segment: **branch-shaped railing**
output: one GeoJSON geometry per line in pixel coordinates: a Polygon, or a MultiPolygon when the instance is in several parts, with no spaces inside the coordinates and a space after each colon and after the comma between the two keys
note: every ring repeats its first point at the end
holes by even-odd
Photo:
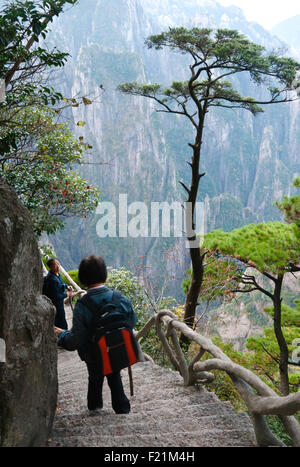
{"type": "Polygon", "coordinates": [[[278,439],[271,431],[265,419],[265,415],[278,415],[291,438],[294,446],[300,446],[300,428],[299,424],[293,415],[300,409],[300,392],[283,397],[279,396],[256,375],[243,367],[235,363],[208,338],[204,337],[190,328],[179,320],[173,313],[167,310],[162,310],[151,317],[144,327],[134,334],[138,342],[147,335],[148,331],[154,326],[165,351],[175,369],[180,372],[185,386],[214,381],[214,375],[208,372],[214,370],[220,370],[227,373],[247,406],[254,429],[258,446],[284,446],[283,442],[278,439]],[[177,333],[178,331],[201,346],[199,352],[189,364],[186,361],[180,345],[177,333]],[[199,361],[206,352],[211,355],[210,359],[203,361],[199,361]]]}

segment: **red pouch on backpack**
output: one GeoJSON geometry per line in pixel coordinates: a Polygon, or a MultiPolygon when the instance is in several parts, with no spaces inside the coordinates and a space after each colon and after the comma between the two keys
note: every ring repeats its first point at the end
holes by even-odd
{"type": "Polygon", "coordinates": [[[97,343],[101,355],[102,365],[102,374],[107,375],[119,371],[124,368],[128,367],[138,362],[138,350],[135,338],[131,329],[123,327],[108,331],[102,336],[100,338],[97,343]]]}

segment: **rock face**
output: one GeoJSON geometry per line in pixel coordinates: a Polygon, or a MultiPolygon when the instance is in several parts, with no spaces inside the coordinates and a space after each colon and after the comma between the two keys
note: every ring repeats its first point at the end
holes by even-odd
{"type": "Polygon", "coordinates": [[[55,308],[48,299],[42,296],[42,268],[37,244],[28,212],[20,203],[15,194],[4,182],[0,181],[0,337],[3,351],[5,341],[6,353],[0,360],[0,446],[21,447],[44,445],[51,428],[56,407],[57,391],[57,356],[56,341],[53,329],[55,308]]]}
{"type": "MultiPolygon", "coordinates": [[[[266,47],[267,51],[282,48],[282,42],[257,24],[248,22],[239,8],[221,6],[217,1],[163,0],[89,0],[89,9],[82,0],[53,23],[52,36],[47,37],[47,43],[69,52],[71,57],[58,80],[63,96],[95,96],[95,103],[71,108],[69,118],[73,117],[75,134],[91,144],[92,148],[86,155],[88,163],[80,168],[81,175],[101,189],[101,201],[111,201],[119,212],[119,194],[128,194],[128,203],[144,201],[150,213],[151,202],[183,202],[187,195],[178,182],[190,183],[190,168],[186,161],[190,161],[192,153],[187,144],[194,141],[195,136],[192,125],[181,116],[176,117],[154,111],[159,107],[148,99],[123,95],[116,90],[118,84],[130,81],[158,83],[168,87],[173,80],[185,80],[189,78],[190,59],[172,51],[148,49],[144,43],[145,38],[177,26],[237,29],[253,41],[266,47]],[[99,84],[105,90],[99,98],[99,84]],[[75,125],[79,121],[85,121],[85,127],[75,125]]],[[[289,105],[265,106],[265,113],[255,117],[245,110],[211,109],[207,117],[203,140],[201,172],[206,173],[200,183],[198,201],[205,202],[206,232],[220,228],[229,231],[245,224],[281,219],[280,213],[273,203],[286,195],[292,195],[292,180],[300,170],[298,150],[300,142],[299,101],[289,105]]],[[[163,276],[158,285],[161,289],[167,271],[174,268],[168,251],[180,248],[181,239],[158,237],[102,237],[97,230],[97,223],[102,216],[97,212],[87,220],[70,219],[65,230],[51,239],[56,252],[65,268],[76,269],[83,256],[96,252],[105,257],[107,264],[116,267],[125,266],[130,269],[139,269],[140,257],[153,278],[163,276]]],[[[234,87],[245,95],[264,100],[263,87],[257,89],[246,74],[233,82],[234,87]]],[[[175,276],[181,279],[171,281],[166,293],[183,302],[184,298],[181,293],[181,280],[188,263],[177,268],[175,276]]],[[[128,223],[133,216],[129,213],[128,223]]]]}

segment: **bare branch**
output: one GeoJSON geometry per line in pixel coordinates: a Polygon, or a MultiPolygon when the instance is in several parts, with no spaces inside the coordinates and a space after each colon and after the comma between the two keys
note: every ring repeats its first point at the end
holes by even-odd
{"type": "Polygon", "coordinates": [[[185,182],[179,181],[180,185],[181,184],[188,194],[189,196],[190,194],[190,189],[183,183],[185,182]]]}

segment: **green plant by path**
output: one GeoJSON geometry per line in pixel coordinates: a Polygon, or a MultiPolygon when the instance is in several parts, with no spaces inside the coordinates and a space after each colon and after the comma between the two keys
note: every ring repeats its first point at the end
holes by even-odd
{"type": "Polygon", "coordinates": [[[220,261],[234,266],[229,275],[224,275],[223,282],[227,286],[221,291],[225,294],[233,296],[238,293],[249,293],[255,291],[259,291],[266,295],[272,302],[274,311],[273,315],[274,331],[279,349],[279,356],[278,361],[280,377],[280,390],[283,395],[287,395],[289,391],[288,364],[289,350],[282,326],[282,295],[283,279],[286,273],[299,271],[300,243],[299,229],[295,223],[287,224],[276,222],[271,222],[263,224],[245,226],[228,233],[221,230],[213,231],[206,235],[203,247],[209,250],[216,259],[209,267],[217,268],[220,261]],[[268,287],[263,286],[257,277],[248,268],[253,268],[256,272],[269,280],[268,287]]]}
{"type": "MultiPolygon", "coordinates": [[[[23,205],[27,207],[32,217],[35,232],[39,237],[44,232],[51,234],[64,226],[64,218],[72,216],[78,216],[85,217],[95,210],[99,201],[100,191],[86,180],[82,178],[74,167],[84,163],[84,152],[80,141],[74,137],[67,124],[58,122],[56,112],[46,106],[27,107],[16,116],[16,120],[23,125],[22,145],[9,157],[0,158],[0,176],[6,180],[15,190],[23,205]]],[[[0,129],[0,136],[6,131],[0,129]]]]}

